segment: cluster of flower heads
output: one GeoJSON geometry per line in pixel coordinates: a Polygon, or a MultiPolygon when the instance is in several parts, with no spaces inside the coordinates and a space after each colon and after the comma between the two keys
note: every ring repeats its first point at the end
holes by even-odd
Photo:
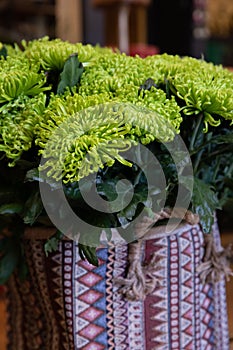
{"type": "Polygon", "coordinates": [[[167,63],[163,62],[161,66],[162,71],[166,70],[166,75],[168,79],[174,87],[176,95],[185,102],[185,104],[182,110],[185,115],[195,115],[203,113],[205,124],[205,131],[208,131],[208,124],[215,126],[219,126],[222,118],[233,120],[233,97],[232,93],[233,85],[232,72],[226,69],[223,69],[221,65],[218,66],[208,62],[190,57],[179,58],[176,64],[172,64],[170,55],[169,61],[167,63]]]}
{"type": "Polygon", "coordinates": [[[170,124],[165,122],[165,119],[155,112],[133,104],[118,102],[108,102],[85,108],[72,114],[68,113],[64,120],[65,109],[60,115],[60,121],[58,113],[54,115],[55,119],[60,123],[58,127],[54,120],[50,119],[50,122],[40,124],[38,128],[38,136],[36,141],[40,147],[44,158],[48,159],[41,169],[49,169],[48,175],[59,181],[62,177],[65,182],[69,182],[76,181],[94,172],[96,172],[105,165],[112,166],[116,160],[127,166],[131,164],[120,154],[139,142],[144,144],[148,144],[156,139],[163,142],[170,141],[174,138],[174,131],[170,124]],[[43,134],[39,132],[43,128],[43,134]]]}
{"type": "Polygon", "coordinates": [[[79,43],[73,44],[56,39],[44,38],[27,43],[22,41],[22,46],[7,47],[8,56],[0,58],[0,149],[13,165],[35,144],[45,159],[44,168],[49,170],[49,175],[58,180],[63,178],[65,182],[75,181],[97,170],[105,165],[111,166],[116,159],[124,164],[129,165],[123,157],[123,152],[138,142],[148,144],[153,141],[170,142],[179,131],[182,120],[182,113],[194,116],[202,112],[206,131],[209,125],[218,126],[223,118],[233,121],[233,74],[220,66],[189,57],[182,58],[165,54],[152,56],[146,58],[132,57],[104,48],[79,43]],[[73,54],[77,54],[84,68],[79,84],[59,95],[53,89],[53,81],[47,79],[49,74],[54,71],[61,72],[67,59],[73,54]],[[153,82],[148,88],[145,84],[149,78],[153,82]]]}

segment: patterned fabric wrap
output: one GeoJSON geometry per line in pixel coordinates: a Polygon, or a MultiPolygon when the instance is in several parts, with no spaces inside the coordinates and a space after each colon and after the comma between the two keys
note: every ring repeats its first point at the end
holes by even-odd
{"type": "MultiPolygon", "coordinates": [[[[171,234],[161,234],[146,241],[144,246],[145,262],[156,252],[158,267],[154,273],[161,280],[161,284],[143,301],[128,301],[123,298],[115,281],[117,277],[125,275],[127,264],[127,245],[117,245],[98,249],[99,266],[95,267],[79,258],[77,243],[70,241],[62,241],[57,252],[46,258],[44,252],[44,242],[39,240],[26,240],[25,251],[28,261],[30,278],[23,283],[12,277],[7,289],[8,303],[9,342],[7,350],[61,350],[65,349],[100,350],[201,350],[229,350],[225,289],[225,282],[202,285],[196,271],[203,256],[203,235],[199,226],[185,225],[171,234]]],[[[216,241],[219,246],[218,231],[216,241]]]]}

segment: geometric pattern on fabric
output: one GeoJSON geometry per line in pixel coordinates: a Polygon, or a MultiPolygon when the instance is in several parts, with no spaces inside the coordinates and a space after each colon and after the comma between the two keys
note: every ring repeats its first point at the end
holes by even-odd
{"type": "MultiPolygon", "coordinates": [[[[119,292],[119,285],[115,283],[116,278],[126,276],[128,249],[126,244],[112,245],[98,249],[99,266],[96,267],[80,259],[77,242],[66,240],[60,242],[58,251],[46,257],[44,253],[44,241],[25,240],[25,254],[28,260],[29,278],[23,283],[13,276],[7,286],[9,338],[8,350],[109,350],[229,350],[225,286],[224,280],[214,284],[202,285],[196,270],[203,257],[203,234],[199,226],[184,225],[170,234],[160,233],[149,238],[144,244],[144,259],[147,263],[155,254],[157,266],[153,273],[161,283],[142,301],[127,301],[119,292]]],[[[214,231],[217,244],[220,248],[218,229],[216,225],[214,231]]]]}
{"type": "MultiPolygon", "coordinates": [[[[154,253],[161,260],[159,271],[156,271],[157,276],[163,277],[163,282],[160,287],[155,289],[152,294],[147,297],[145,301],[146,339],[146,345],[148,349],[182,349],[193,350],[228,349],[228,344],[223,345],[219,343],[219,339],[214,338],[214,311],[219,300],[213,298],[213,291],[216,287],[209,284],[202,286],[196,270],[201,261],[203,253],[203,236],[198,225],[166,237],[150,240],[146,242],[146,256],[148,261],[154,253]]],[[[226,306],[222,310],[226,310],[226,306]]]]}
{"type": "MultiPolygon", "coordinates": [[[[134,321],[131,316],[131,320],[129,323],[129,315],[132,314],[130,307],[130,302],[123,298],[121,296],[118,292],[118,287],[115,285],[113,285],[112,295],[113,309],[113,313],[112,315],[114,324],[113,331],[114,341],[116,349],[120,349],[125,350],[129,349],[130,344],[128,335],[129,329],[133,323],[133,327],[135,326],[134,321]]],[[[115,248],[115,255],[113,273],[113,278],[115,279],[124,276],[127,266],[127,256],[128,250],[126,245],[118,247],[117,245],[115,248]]],[[[142,346],[140,350],[143,350],[142,346]]]]}
{"type": "Polygon", "coordinates": [[[168,285],[166,280],[171,278],[167,272],[167,263],[168,261],[167,256],[168,246],[169,242],[166,237],[156,239],[156,241],[152,240],[147,241],[145,249],[146,255],[146,261],[150,260],[152,254],[156,253],[157,259],[157,263],[159,267],[153,274],[160,279],[161,283],[145,300],[145,332],[146,349],[156,349],[163,350],[167,349],[170,342],[169,333],[169,323],[168,314],[169,304],[168,291],[167,289],[168,285]]]}
{"type": "Polygon", "coordinates": [[[73,277],[75,281],[74,294],[75,316],[75,329],[76,347],[83,350],[94,349],[105,349],[107,341],[106,305],[105,282],[106,269],[107,251],[106,249],[99,249],[98,252],[99,266],[97,267],[90,264],[86,261],[81,260],[79,256],[76,256],[75,263],[75,273],[73,277]]]}
{"type": "MultiPolygon", "coordinates": [[[[113,321],[114,343],[112,349],[119,350],[145,350],[144,317],[144,303],[141,301],[127,301],[118,291],[119,287],[113,284],[113,291],[112,295],[113,301],[112,305],[113,307],[113,321]]],[[[114,279],[121,277],[124,277],[126,271],[127,265],[127,258],[128,250],[126,245],[119,245],[115,247],[114,257],[113,274],[114,279]]]]}

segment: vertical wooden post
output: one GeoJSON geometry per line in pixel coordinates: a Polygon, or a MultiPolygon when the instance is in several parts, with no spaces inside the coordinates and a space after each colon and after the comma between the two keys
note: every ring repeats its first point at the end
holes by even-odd
{"type": "Polygon", "coordinates": [[[123,4],[119,6],[118,17],[118,37],[119,43],[118,45],[121,52],[125,52],[127,55],[129,52],[129,7],[127,4],[123,4]]]}
{"type": "Polygon", "coordinates": [[[82,41],[83,37],[82,22],[82,5],[81,0],[56,0],[55,5],[56,24],[55,35],[59,38],[63,40],[67,40],[74,43],[77,42],[82,41]]]}
{"type": "Polygon", "coordinates": [[[100,7],[104,8],[105,14],[105,27],[106,45],[117,46],[120,50],[120,51],[128,53],[129,49],[130,43],[140,43],[147,44],[147,21],[146,10],[152,0],[92,0],[93,6],[100,7]]]}
{"type": "Polygon", "coordinates": [[[131,42],[134,43],[139,43],[146,44],[148,40],[147,25],[147,9],[145,6],[139,5],[137,6],[133,6],[131,7],[130,26],[130,34],[131,42]]]}

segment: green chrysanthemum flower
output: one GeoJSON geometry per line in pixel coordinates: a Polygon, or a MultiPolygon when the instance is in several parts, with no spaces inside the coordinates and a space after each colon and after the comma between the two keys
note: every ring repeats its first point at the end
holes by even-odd
{"type": "Polygon", "coordinates": [[[34,133],[35,125],[37,124],[45,106],[45,95],[41,94],[33,98],[30,98],[26,96],[21,97],[6,105],[4,105],[4,109],[0,112],[0,151],[4,152],[7,157],[10,161],[9,165],[13,166],[17,160],[19,160],[24,151],[28,150],[32,147],[32,143],[34,139],[34,133]]]}
{"type": "Polygon", "coordinates": [[[0,75],[0,103],[8,102],[17,98],[21,95],[29,96],[33,96],[37,95],[42,92],[51,89],[45,86],[45,76],[32,71],[11,70],[10,72],[5,72],[0,75]]]}
{"type": "Polygon", "coordinates": [[[92,95],[107,93],[111,99],[115,101],[128,102],[146,107],[155,112],[168,119],[176,130],[179,131],[179,127],[182,120],[180,113],[180,108],[174,98],[168,99],[164,91],[153,87],[149,90],[145,91],[141,94],[139,93],[140,87],[148,78],[154,79],[155,83],[162,81],[162,76],[157,67],[157,69],[152,65],[148,64],[147,61],[139,57],[130,57],[123,54],[107,53],[106,55],[102,56],[89,67],[87,67],[81,78],[81,84],[78,92],[84,97],[92,95]]]}
{"type": "MultiPolygon", "coordinates": [[[[59,39],[51,40],[47,37],[43,37],[45,38],[35,40],[28,42],[23,41],[24,53],[29,60],[33,62],[39,62],[44,70],[56,70],[61,71],[63,68],[65,62],[70,55],[77,53],[79,57],[80,62],[84,63],[89,63],[95,59],[95,55],[102,52],[101,48],[96,48],[91,45],[84,45],[80,43],[73,44],[59,39]]],[[[108,50],[103,50],[104,53],[108,50]]]]}
{"type": "Polygon", "coordinates": [[[130,165],[128,161],[124,159],[122,153],[139,142],[147,144],[157,139],[158,141],[163,142],[171,141],[175,134],[171,124],[156,113],[149,110],[144,107],[136,106],[132,104],[118,103],[107,103],[107,104],[91,107],[83,110],[79,113],[69,117],[55,129],[53,122],[46,124],[48,125],[43,136],[47,138],[39,142],[44,159],[44,165],[40,168],[47,171],[47,175],[59,180],[63,178],[64,182],[68,182],[77,181],[90,174],[97,171],[105,165],[112,166],[116,159],[125,165],[130,165]]]}
{"type": "Polygon", "coordinates": [[[159,56],[154,56],[146,59],[147,63],[148,63],[155,68],[157,67],[160,72],[170,83],[174,93],[186,103],[182,109],[184,114],[189,115],[193,115],[203,113],[205,125],[205,131],[208,131],[208,125],[217,126],[221,123],[221,118],[233,120],[233,98],[232,94],[233,84],[233,74],[229,71],[221,66],[217,66],[208,62],[190,57],[181,58],[177,56],[170,56],[166,54],[159,56]]]}

